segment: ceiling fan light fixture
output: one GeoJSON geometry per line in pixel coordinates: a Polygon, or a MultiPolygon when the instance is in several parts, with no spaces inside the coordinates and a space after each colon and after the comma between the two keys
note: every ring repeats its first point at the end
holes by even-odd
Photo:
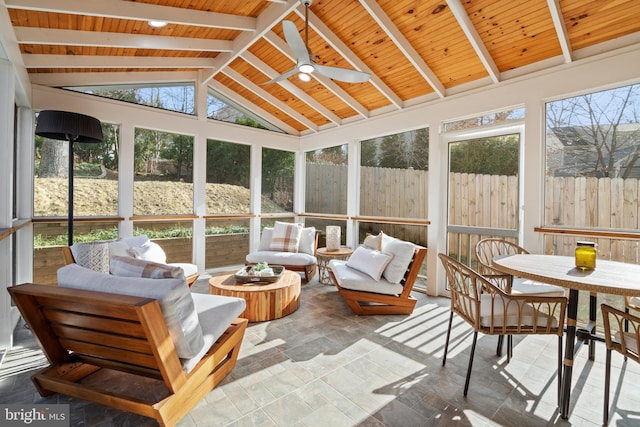
{"type": "Polygon", "coordinates": [[[312,64],[301,64],[298,68],[298,69],[301,73],[305,73],[307,74],[311,73],[316,70],[315,69],[312,64]]]}
{"type": "Polygon", "coordinates": [[[312,81],[311,80],[311,76],[307,73],[300,72],[299,74],[298,72],[298,77],[301,81],[306,82],[312,81]]]}

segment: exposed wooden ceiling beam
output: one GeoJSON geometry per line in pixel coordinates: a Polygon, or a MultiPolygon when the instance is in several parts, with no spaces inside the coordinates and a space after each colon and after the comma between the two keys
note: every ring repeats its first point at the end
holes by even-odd
{"type": "MultiPolygon", "coordinates": [[[[374,73],[369,68],[364,62],[353,53],[345,43],[341,40],[310,10],[308,12],[309,26],[325,40],[346,60],[359,71],[367,72],[371,74],[371,78],[368,82],[378,89],[397,109],[403,109],[403,100],[374,73]]],[[[304,12],[298,9],[296,12],[300,17],[304,19],[304,12]]]]}
{"type": "Polygon", "coordinates": [[[76,46],[98,46],[128,48],[156,49],[196,51],[219,52],[228,52],[232,50],[233,41],[225,40],[217,40],[148,35],[105,32],[38,28],[30,27],[15,27],[16,36],[19,42],[27,44],[42,44],[76,46]]]}
{"type": "Polygon", "coordinates": [[[162,6],[126,1],[102,0],[81,1],[75,0],[4,0],[8,8],[15,8],[60,13],[95,16],[147,21],[152,20],[164,21],[176,24],[228,29],[244,31],[255,31],[257,18],[174,7],[162,6]]]}
{"type": "Polygon", "coordinates": [[[431,86],[440,98],[444,98],[446,89],[435,74],[400,31],[397,27],[375,0],[360,0],[360,2],[378,24],[393,41],[406,58],[409,60],[416,69],[431,86]]]}
{"type": "Polygon", "coordinates": [[[500,82],[500,72],[492,57],[481,38],[475,27],[471,21],[464,7],[460,2],[460,0],[446,0],[447,3],[455,17],[489,75],[494,84],[500,82]]]}
{"type": "Polygon", "coordinates": [[[222,84],[212,79],[208,84],[210,88],[244,108],[259,116],[285,132],[292,135],[297,135],[301,134],[297,130],[265,110],[259,107],[222,84]]]}
{"type": "Polygon", "coordinates": [[[315,123],[296,111],[273,96],[260,87],[249,80],[228,66],[223,72],[223,73],[243,86],[275,107],[307,127],[315,132],[319,131],[318,127],[315,123]]]}
{"type": "Polygon", "coordinates": [[[111,56],[71,55],[46,55],[22,54],[26,68],[173,68],[177,69],[182,68],[204,68],[211,67],[212,59],[208,58],[157,57],[137,56],[121,56],[117,57],[111,56]]]}
{"type": "Polygon", "coordinates": [[[65,86],[98,86],[122,84],[149,84],[160,83],[197,81],[197,71],[157,71],[135,72],[83,72],[61,73],[35,73],[30,76],[31,83],[38,85],[58,87],[65,86]]]}
{"type": "Polygon", "coordinates": [[[547,2],[558,38],[563,54],[566,63],[572,63],[572,50],[566,26],[563,17],[559,0],[547,0],[547,2]]]}
{"type": "MultiPolygon", "coordinates": [[[[332,80],[324,76],[312,73],[311,76],[325,86],[330,91],[351,108],[364,118],[369,118],[369,111],[343,89],[332,80]]],[[[271,44],[296,64],[296,58],[289,46],[283,39],[279,37],[272,31],[270,31],[263,37],[271,44]]]]}
{"type": "Polygon", "coordinates": [[[269,6],[265,11],[261,13],[257,20],[257,24],[254,32],[249,32],[243,33],[234,40],[233,45],[233,51],[218,55],[214,62],[212,71],[204,78],[202,83],[205,84],[219,72],[226,67],[235,59],[272,28],[294,9],[299,5],[299,0],[289,0],[283,4],[275,3],[269,6]]]}
{"type": "MultiPolygon", "coordinates": [[[[280,85],[316,111],[321,114],[336,125],[340,125],[342,121],[337,115],[325,107],[305,92],[290,81],[288,79],[275,83],[280,85]]],[[[279,73],[247,50],[240,56],[246,61],[266,75],[271,79],[279,76],[279,73]]]]}

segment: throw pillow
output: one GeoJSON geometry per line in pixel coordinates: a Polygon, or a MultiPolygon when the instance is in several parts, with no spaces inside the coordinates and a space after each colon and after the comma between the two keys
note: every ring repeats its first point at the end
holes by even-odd
{"type": "Polygon", "coordinates": [[[258,251],[269,251],[270,249],[270,244],[272,237],[273,231],[273,227],[265,227],[262,232],[261,239],[259,244],[258,251]]]}
{"type": "Polygon", "coordinates": [[[104,273],[109,273],[109,242],[95,242],[79,243],[75,244],[70,247],[72,253],[76,264],[92,270],[104,273]]]}
{"type": "Polygon", "coordinates": [[[166,254],[162,248],[156,243],[151,241],[149,241],[140,246],[131,247],[128,252],[130,256],[137,258],[164,264],[166,263],[166,254]]]}
{"type": "Polygon", "coordinates": [[[315,227],[302,228],[301,232],[298,250],[298,252],[305,253],[314,256],[315,254],[315,237],[316,231],[315,227]]]}
{"type": "Polygon", "coordinates": [[[377,281],[379,281],[384,270],[391,260],[392,256],[368,248],[364,246],[359,246],[348,259],[347,266],[362,272],[368,275],[377,281]]]}
{"type": "Polygon", "coordinates": [[[269,249],[272,251],[289,252],[298,252],[299,241],[302,228],[301,224],[279,222],[276,220],[269,249]]]}
{"type": "Polygon", "coordinates": [[[364,240],[363,245],[373,250],[377,250],[379,251],[381,250],[382,242],[382,233],[377,234],[379,235],[372,235],[370,234],[366,236],[364,240]]]}
{"type": "Polygon", "coordinates": [[[412,243],[393,238],[387,243],[386,243],[382,252],[391,256],[392,259],[385,269],[383,275],[386,280],[392,283],[398,283],[402,280],[414,254],[415,247],[412,243]]]}
{"type": "Polygon", "coordinates": [[[110,272],[114,275],[124,277],[136,277],[160,279],[165,278],[175,278],[184,279],[184,274],[183,269],[177,266],[171,266],[166,264],[162,264],[142,259],[133,258],[128,256],[112,256],[110,260],[110,272]]]}

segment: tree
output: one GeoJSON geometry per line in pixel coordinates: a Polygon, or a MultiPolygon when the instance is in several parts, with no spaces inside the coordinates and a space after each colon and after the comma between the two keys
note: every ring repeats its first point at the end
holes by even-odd
{"type": "Polygon", "coordinates": [[[451,144],[450,153],[450,171],[457,173],[467,173],[482,174],[515,176],[518,172],[519,140],[518,135],[507,135],[462,141],[451,144]]]}
{"type": "Polygon", "coordinates": [[[250,157],[250,146],[214,140],[207,140],[207,182],[223,183],[242,186],[249,189],[250,157]]]}
{"type": "MultiPolygon", "coordinates": [[[[193,169],[193,137],[187,136],[188,135],[175,134],[171,143],[167,144],[161,151],[161,157],[168,160],[172,160],[176,171],[177,178],[182,179],[183,173],[191,173],[193,169]]],[[[192,182],[191,174],[186,181],[192,182]]]]}
{"type": "Polygon", "coordinates": [[[574,170],[575,176],[617,176],[628,177],[640,157],[640,85],[632,85],[615,89],[578,96],[548,103],[546,111],[547,129],[557,134],[563,144],[566,157],[575,164],[574,170]]]}
{"type": "Polygon", "coordinates": [[[62,140],[54,140],[47,138],[36,137],[41,139],[40,150],[40,161],[38,171],[39,177],[44,178],[64,178],[68,177],[69,160],[68,151],[69,142],[62,140]]]}

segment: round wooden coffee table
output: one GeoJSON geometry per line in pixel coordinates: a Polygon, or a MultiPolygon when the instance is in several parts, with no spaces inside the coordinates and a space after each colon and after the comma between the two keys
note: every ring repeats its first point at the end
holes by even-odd
{"type": "Polygon", "coordinates": [[[301,286],[301,276],[295,272],[285,270],[280,279],[273,283],[249,283],[245,284],[236,282],[234,275],[235,271],[215,276],[209,279],[209,293],[219,295],[237,297],[245,299],[247,306],[245,310],[239,317],[246,318],[250,322],[257,322],[271,320],[286,316],[296,311],[299,307],[301,286]]]}

